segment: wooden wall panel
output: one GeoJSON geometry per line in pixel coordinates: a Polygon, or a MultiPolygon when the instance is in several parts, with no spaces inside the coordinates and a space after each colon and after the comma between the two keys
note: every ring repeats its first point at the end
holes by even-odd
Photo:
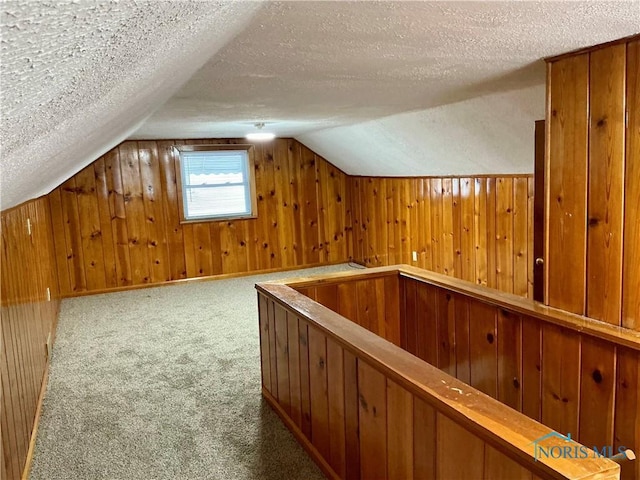
{"type": "Polygon", "coordinates": [[[258,219],[181,224],[176,179],[176,153],[172,146],[182,144],[235,144],[244,142],[238,139],[206,139],[186,141],[127,141],[112,150],[49,194],[54,228],[58,275],[63,296],[108,290],[112,288],[148,284],[206,276],[298,267],[349,260],[348,239],[351,230],[348,206],[350,194],[346,175],[293,139],[279,139],[269,144],[255,144],[254,151],[258,219]]]}
{"type": "Polygon", "coordinates": [[[590,112],[589,141],[588,224],[587,235],[587,316],[619,325],[621,316],[622,266],[624,173],[625,169],[625,92],[626,44],[621,44],[594,51],[590,54],[589,91],[589,108],[590,112]]]}
{"type": "MultiPolygon", "coordinates": [[[[614,445],[616,449],[622,446],[632,449],[637,454],[640,448],[640,353],[619,347],[617,358],[617,374],[615,400],[614,445]]],[[[622,466],[622,480],[640,479],[640,463],[637,459],[634,463],[627,463],[622,466]]]]}
{"type": "Polygon", "coordinates": [[[544,325],[542,329],[543,348],[542,353],[542,423],[559,432],[572,433],[574,439],[578,436],[580,393],[580,337],[571,332],[552,325],[544,325]]]}
{"type": "MultiPolygon", "coordinates": [[[[2,212],[0,250],[2,255],[0,272],[1,306],[0,378],[1,382],[0,417],[2,428],[2,464],[0,474],[4,480],[20,479],[24,468],[45,370],[48,362],[46,344],[50,334],[54,336],[59,304],[59,294],[51,218],[48,199],[44,197],[2,212]],[[28,233],[27,220],[31,226],[31,234],[28,233]],[[50,293],[50,302],[47,296],[47,287],[50,293]]],[[[63,270],[67,269],[67,263],[63,262],[63,270]]],[[[66,245],[64,237],[60,240],[66,245]]]]}
{"type": "Polygon", "coordinates": [[[386,383],[385,376],[364,362],[358,361],[359,418],[360,432],[360,465],[362,478],[369,479],[387,479],[387,422],[386,383]]]}
{"type": "Polygon", "coordinates": [[[353,258],[367,266],[377,266],[405,263],[524,296],[528,295],[529,262],[533,239],[529,228],[533,212],[529,207],[529,183],[531,176],[518,176],[492,177],[398,178],[354,177],[351,186],[354,245],[363,246],[354,249],[353,258]],[[381,192],[386,192],[386,199],[380,200],[381,192]],[[417,261],[413,260],[412,252],[416,252],[417,261]]]}
{"type": "Polygon", "coordinates": [[[549,305],[636,330],[640,330],[640,283],[638,269],[640,239],[637,213],[640,200],[638,157],[640,150],[640,86],[639,73],[640,67],[639,41],[636,37],[550,60],[548,65],[546,189],[547,203],[546,247],[547,291],[546,301],[549,305]]]}
{"type": "MultiPolygon", "coordinates": [[[[424,341],[424,348],[414,348],[421,358],[530,417],[591,447],[613,445],[617,448],[623,445],[635,451],[640,443],[640,359],[637,354],[611,341],[580,333],[542,321],[534,314],[520,314],[497,305],[476,300],[473,293],[466,294],[403,276],[404,300],[401,304],[402,335],[407,338],[405,349],[417,342],[407,341],[413,336],[420,337],[420,331],[429,332],[434,339],[442,327],[440,302],[450,293],[455,303],[455,349],[448,353],[456,366],[455,372],[438,362],[441,346],[424,341]],[[409,316],[415,316],[419,322],[410,331],[406,328],[414,325],[409,316]]],[[[634,478],[635,465],[623,467],[623,478],[634,478]]]]}
{"type": "Polygon", "coordinates": [[[587,211],[588,123],[589,56],[585,54],[560,60],[549,65],[548,84],[547,145],[550,162],[547,168],[547,245],[546,258],[547,300],[550,305],[579,314],[585,314],[586,231],[587,211]]]}
{"type": "Polygon", "coordinates": [[[626,101],[628,116],[628,125],[626,131],[626,160],[624,230],[623,289],[622,326],[640,331],[640,274],[640,219],[640,211],[637,207],[640,203],[640,39],[627,44],[627,97],[626,101]]]}

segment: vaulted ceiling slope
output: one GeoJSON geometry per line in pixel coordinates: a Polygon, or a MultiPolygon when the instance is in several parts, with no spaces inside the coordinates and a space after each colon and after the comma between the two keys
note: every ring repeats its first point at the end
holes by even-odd
{"type": "Polygon", "coordinates": [[[216,55],[134,134],[134,138],[199,137],[235,137],[244,135],[258,120],[280,136],[293,136],[348,173],[367,175],[423,175],[533,172],[533,121],[544,118],[544,63],[540,58],[618,38],[640,31],[640,6],[639,2],[545,1],[425,2],[298,2],[268,3],[249,26],[216,55]]]}
{"type": "Polygon", "coordinates": [[[261,6],[259,2],[123,0],[36,1],[8,1],[1,3],[1,83],[0,100],[2,108],[1,143],[1,205],[4,209],[48,192],[127,137],[154,111],[176,92],[213,54],[244,28],[261,6]]]}
{"type": "Polygon", "coordinates": [[[512,173],[532,170],[532,124],[544,116],[544,72],[543,57],[633,34],[640,30],[640,0],[613,2],[579,1],[425,2],[282,2],[120,1],[80,0],[74,3],[5,1],[2,5],[2,209],[48,191],[125,138],[241,137],[259,120],[280,136],[294,136],[349,173],[379,175],[419,175],[453,173],[512,173]]]}

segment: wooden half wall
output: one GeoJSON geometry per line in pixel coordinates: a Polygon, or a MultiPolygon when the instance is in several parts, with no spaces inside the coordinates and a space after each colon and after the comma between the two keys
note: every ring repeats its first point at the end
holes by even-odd
{"type": "Polygon", "coordinates": [[[181,224],[176,179],[176,152],[173,146],[187,144],[246,144],[244,139],[207,139],[183,141],[127,141],[110,151],[49,194],[52,214],[58,275],[63,296],[208,276],[292,268],[348,261],[348,230],[350,223],[348,207],[347,176],[294,139],[278,139],[273,142],[255,144],[255,175],[258,214],[256,219],[181,224]]]}
{"type": "Polygon", "coordinates": [[[47,341],[52,341],[57,321],[59,299],[48,200],[44,197],[1,213],[1,319],[0,372],[2,388],[0,411],[2,438],[2,466],[0,470],[2,479],[19,479],[24,469],[39,400],[48,362],[47,341]]]}
{"type": "Polygon", "coordinates": [[[517,176],[503,176],[419,178],[350,177],[350,187],[352,202],[354,259],[368,266],[408,264],[518,295],[533,297],[533,203],[534,185],[532,175],[517,176]],[[414,261],[413,252],[418,256],[414,261]]]}

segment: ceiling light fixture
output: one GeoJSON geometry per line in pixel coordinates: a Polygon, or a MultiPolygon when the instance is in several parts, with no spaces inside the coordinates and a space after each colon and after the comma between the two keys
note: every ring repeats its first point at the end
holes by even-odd
{"type": "Polygon", "coordinates": [[[264,132],[260,131],[265,125],[262,121],[253,125],[259,130],[258,132],[248,133],[245,137],[246,139],[256,141],[267,141],[272,140],[276,137],[274,133],[264,132]]]}

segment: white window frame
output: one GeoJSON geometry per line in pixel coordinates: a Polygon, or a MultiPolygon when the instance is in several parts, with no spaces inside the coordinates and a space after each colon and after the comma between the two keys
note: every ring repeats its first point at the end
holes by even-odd
{"type": "MultiPolygon", "coordinates": [[[[248,219],[257,217],[257,210],[255,180],[254,169],[255,171],[254,150],[253,145],[233,144],[228,145],[224,144],[217,144],[213,145],[183,145],[174,147],[177,152],[176,159],[176,177],[178,200],[180,212],[181,223],[195,223],[204,222],[225,221],[237,219],[248,219]],[[185,196],[188,190],[194,187],[185,183],[186,179],[184,172],[184,162],[182,156],[184,152],[205,151],[237,151],[244,150],[246,154],[245,173],[245,180],[242,184],[248,194],[249,202],[248,208],[241,212],[219,215],[214,215],[193,217],[189,217],[187,213],[187,199],[185,196]]],[[[219,188],[219,186],[208,186],[203,188],[219,188]]]]}

